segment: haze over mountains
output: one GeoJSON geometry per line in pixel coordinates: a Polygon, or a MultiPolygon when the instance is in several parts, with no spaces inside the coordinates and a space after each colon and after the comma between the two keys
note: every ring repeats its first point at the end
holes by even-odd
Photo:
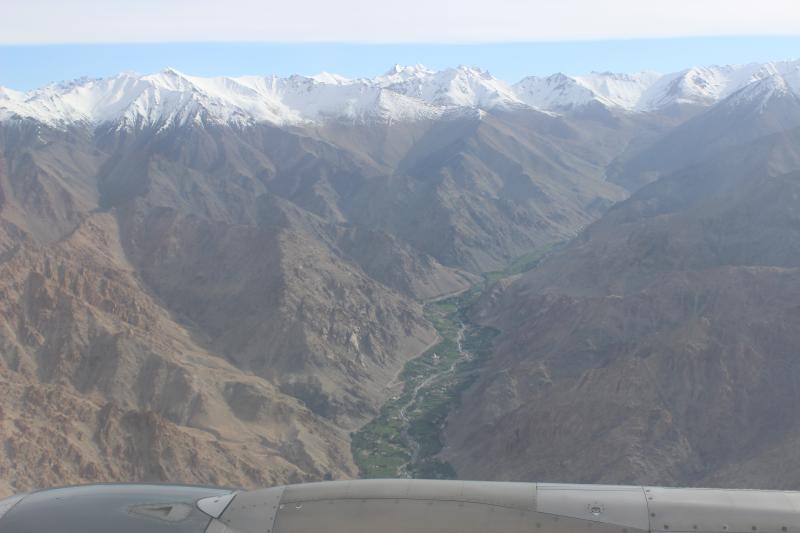
{"type": "Polygon", "coordinates": [[[597,482],[633,482],[645,478],[653,483],[796,488],[800,479],[797,412],[798,280],[800,261],[800,173],[800,130],[796,128],[721,153],[645,187],[614,208],[544,266],[485,296],[475,317],[504,331],[494,359],[477,386],[465,394],[465,406],[449,423],[453,462],[466,477],[565,478],[597,482]]]}
{"type": "Polygon", "coordinates": [[[800,486],[796,415],[797,275],[800,259],[797,186],[800,167],[800,61],[739,66],[699,67],[672,74],[553,76],[507,84],[478,69],[462,67],[440,71],[397,66],[375,79],[346,80],[335,75],[201,79],[174,71],[67,82],[24,93],[0,88],[0,440],[0,479],[15,490],[52,484],[124,479],[168,480],[246,486],[356,475],[348,435],[373,417],[391,395],[403,365],[437,341],[436,329],[424,317],[422,301],[466,289],[515,259],[558,242],[571,241],[537,269],[491,287],[471,313],[474,320],[500,329],[494,355],[448,419],[444,454],[463,478],[800,486]]]}

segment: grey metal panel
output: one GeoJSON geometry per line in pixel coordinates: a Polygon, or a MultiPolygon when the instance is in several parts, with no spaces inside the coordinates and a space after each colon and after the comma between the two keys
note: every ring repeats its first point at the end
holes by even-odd
{"type": "MultiPolygon", "coordinates": [[[[281,498],[285,490],[284,486],[238,493],[216,521],[225,525],[231,533],[239,532],[244,533],[272,533],[277,512],[281,503],[281,498]]],[[[218,524],[211,523],[217,528],[218,524]]]]}
{"type": "Polygon", "coordinates": [[[533,483],[495,482],[491,483],[479,482],[463,482],[462,497],[464,501],[486,503],[486,504],[532,510],[536,510],[537,485],[533,483]]]}
{"type": "Polygon", "coordinates": [[[404,498],[408,496],[412,486],[415,482],[409,479],[384,480],[380,479],[350,481],[347,485],[347,498],[359,499],[372,498],[376,499],[391,498],[404,498]]]}
{"type": "Polygon", "coordinates": [[[405,479],[388,479],[382,480],[336,481],[299,484],[287,486],[283,498],[283,502],[307,501],[329,499],[395,498],[406,498],[411,480],[405,479]]]}
{"type": "Polygon", "coordinates": [[[210,523],[204,533],[234,533],[227,526],[215,519],[213,519],[210,523]]]}
{"type": "Polygon", "coordinates": [[[525,512],[477,504],[469,504],[450,501],[434,501],[399,499],[373,499],[369,500],[346,499],[313,501],[285,505],[279,512],[276,522],[276,533],[307,533],[314,532],[337,533],[409,533],[423,531],[427,533],[467,533],[473,531],[483,533],[499,532],[506,533],[529,533],[531,524],[525,512]]]}
{"type": "Polygon", "coordinates": [[[316,500],[336,498],[346,498],[349,492],[350,481],[332,481],[328,482],[322,482],[308,483],[293,485],[286,485],[282,498],[283,503],[298,501],[316,500]]]}
{"type": "MultiPolygon", "coordinates": [[[[623,533],[624,528],[537,513],[533,511],[487,504],[455,501],[400,499],[334,499],[288,503],[284,502],[278,512],[273,533],[507,533],[623,533]]],[[[258,533],[253,530],[241,533],[258,533]]]]}
{"type": "Polygon", "coordinates": [[[785,491],[783,493],[787,499],[789,503],[796,512],[800,513],[800,492],[794,491],[785,491]]]}
{"type": "Polygon", "coordinates": [[[642,487],[631,486],[541,484],[540,482],[537,486],[537,505],[536,509],[540,512],[607,524],[612,524],[642,530],[649,530],[647,510],[647,504],[642,487]]]}
{"type": "Polygon", "coordinates": [[[800,500],[796,494],[778,491],[707,489],[689,489],[645,487],[650,514],[650,526],[652,531],[669,531],[690,532],[699,531],[729,533],[752,533],[756,532],[779,533],[800,531],[800,516],[797,511],[800,500]]]}
{"type": "Polygon", "coordinates": [[[110,484],[52,489],[32,493],[26,496],[8,511],[0,520],[0,532],[5,533],[110,533],[202,533],[211,519],[194,506],[198,499],[230,492],[228,490],[181,486],[155,485],[116,485],[110,484]]]}
{"type": "Polygon", "coordinates": [[[299,509],[295,506],[286,506],[279,514],[277,522],[278,533],[302,533],[312,531],[325,531],[329,533],[383,533],[423,531],[433,533],[463,533],[469,531],[491,532],[493,525],[508,533],[520,533],[526,530],[526,519],[517,515],[509,517],[507,512],[495,512],[494,508],[478,504],[461,504],[449,501],[400,500],[338,500],[307,502],[299,509]]]}
{"type": "MultiPolygon", "coordinates": [[[[213,519],[209,525],[204,533],[251,533],[247,532],[235,530],[221,522],[217,519],[213,519]]],[[[261,533],[261,530],[256,530],[256,533],[261,533]]]]}
{"type": "Polygon", "coordinates": [[[288,486],[283,496],[282,502],[287,503],[322,500],[344,500],[399,499],[472,502],[523,509],[535,509],[536,485],[531,483],[477,482],[434,480],[359,480],[348,481],[312,483],[288,486]]]}

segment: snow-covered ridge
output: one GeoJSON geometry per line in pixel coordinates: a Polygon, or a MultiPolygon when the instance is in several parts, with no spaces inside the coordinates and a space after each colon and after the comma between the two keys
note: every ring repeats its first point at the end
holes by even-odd
{"type": "Polygon", "coordinates": [[[516,93],[524,102],[533,107],[555,111],[566,111],[582,107],[593,102],[597,102],[606,106],[632,110],[637,109],[644,93],[663,76],[655,73],[622,74],[604,73],[592,73],[580,76],[569,76],[559,73],[544,78],[530,77],[524,79],[514,86],[516,93]]]}
{"type": "Polygon", "coordinates": [[[800,69],[800,60],[788,62],[760,63],[730,66],[693,67],[679,72],[664,75],[648,72],[633,74],[593,73],[582,76],[567,76],[559,73],[548,77],[528,77],[514,85],[515,92],[521,100],[532,107],[559,112],[574,110],[593,103],[634,112],[656,111],[676,104],[689,104],[709,106],[752,84],[773,77],[795,76],[800,69]]]}
{"type": "Polygon", "coordinates": [[[479,70],[463,67],[435,72],[421,67],[398,67],[377,78],[351,80],[328,72],[309,77],[295,75],[287,78],[254,76],[205,78],[187,75],[170,68],[155,74],[141,76],[125,73],[106,79],[85,79],[50,85],[25,93],[0,88],[0,120],[20,117],[33,119],[55,126],[83,123],[90,125],[111,124],[117,127],[215,122],[242,124],[265,122],[281,125],[311,123],[333,120],[360,122],[379,121],[411,121],[437,118],[456,108],[485,109],[521,104],[507,84],[479,70]]]}
{"type": "Polygon", "coordinates": [[[788,97],[795,100],[800,98],[800,68],[787,72],[774,72],[758,80],[745,86],[725,99],[719,106],[725,105],[731,108],[739,109],[746,106],[759,112],[763,112],[772,102],[788,97]]]}
{"type": "Polygon", "coordinates": [[[210,122],[245,124],[264,122],[281,125],[331,121],[370,122],[412,121],[438,118],[451,112],[465,109],[482,111],[526,107],[553,113],[567,113],[592,104],[633,112],[648,112],[679,104],[711,105],[748,87],[765,82],[800,94],[800,61],[734,66],[697,67],[665,75],[650,72],[631,74],[595,73],[579,76],[556,74],[546,77],[528,77],[512,86],[482,70],[464,66],[437,71],[421,66],[396,66],[376,78],[348,79],[328,72],[314,76],[266,77],[255,76],[206,78],[187,75],[172,69],[149,75],[124,73],[106,79],[83,79],[46,86],[26,93],[0,88],[0,120],[23,117],[58,126],[77,124],[97,125],[109,124],[119,128],[210,122]]]}

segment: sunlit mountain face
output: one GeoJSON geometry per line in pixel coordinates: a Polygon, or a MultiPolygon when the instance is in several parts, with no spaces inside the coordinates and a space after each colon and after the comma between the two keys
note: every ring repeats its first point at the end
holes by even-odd
{"type": "Polygon", "coordinates": [[[477,68],[432,69],[399,65],[373,79],[348,79],[327,72],[316,76],[203,78],[172,71],[58,83],[26,93],[0,88],[0,441],[0,493],[56,484],[118,480],[177,481],[242,487],[350,476],[439,476],[531,480],[800,486],[799,464],[788,451],[796,444],[793,347],[797,345],[796,270],[800,264],[797,208],[800,62],[698,67],[678,72],[532,77],[511,84],[477,68]]]}

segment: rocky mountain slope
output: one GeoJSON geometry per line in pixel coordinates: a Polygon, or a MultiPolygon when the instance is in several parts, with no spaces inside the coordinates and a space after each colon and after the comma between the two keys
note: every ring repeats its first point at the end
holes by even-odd
{"type": "Polygon", "coordinates": [[[800,183],[800,130],[794,129],[769,135],[743,146],[725,150],[651,184],[614,208],[543,266],[487,294],[474,317],[503,331],[493,360],[473,388],[465,393],[463,408],[449,419],[446,457],[465,478],[522,479],[797,488],[800,484],[800,460],[795,452],[800,424],[796,414],[798,369],[796,354],[799,326],[800,227],[798,221],[800,183]]]}
{"type": "Polygon", "coordinates": [[[609,168],[608,179],[634,191],[642,185],[671,173],[687,165],[699,163],[728,147],[745,144],[772,133],[784,131],[800,126],[800,70],[782,74],[777,71],[741,88],[706,111],[672,129],[645,149],[624,154],[609,168]]]}
{"type": "Polygon", "coordinates": [[[759,468],[792,442],[766,421],[747,436],[762,447],[730,444],[727,439],[750,431],[737,422],[720,427],[721,438],[699,441],[682,394],[707,400],[724,420],[771,416],[780,397],[766,393],[790,385],[774,363],[791,343],[793,253],[795,134],[780,133],[796,125],[797,62],[685,70],[676,74],[562,76],[510,85],[476,68],[397,67],[373,79],[348,80],[335,75],[206,79],[169,71],[56,84],[26,93],[0,89],[0,438],[0,490],[103,480],[164,480],[245,486],[357,475],[350,452],[350,432],[370,420],[392,394],[403,365],[438,340],[421,301],[468,289],[484,272],[501,270],[518,257],[582,235],[543,268],[485,298],[475,317],[504,330],[496,355],[449,425],[448,457],[465,477],[612,480],[730,480],[724,465],[759,468]],[[689,376],[698,384],[689,391],[666,381],[653,390],[651,370],[664,379],[689,376]],[[601,455],[588,452],[587,442],[601,440],[601,455]],[[630,192],[660,176],[624,203],[630,192]]]}
{"type": "Polygon", "coordinates": [[[376,414],[403,364],[437,340],[435,331],[423,316],[420,300],[462,290],[477,281],[479,271],[492,269],[541,244],[572,235],[625,193],[602,179],[603,168],[637,131],[653,135],[664,127],[656,120],[617,118],[624,127],[616,129],[600,121],[555,117],[532,110],[458,113],[444,118],[402,122],[279,126],[269,123],[223,123],[190,102],[177,113],[146,120],[125,114],[113,122],[53,122],[15,115],[0,123],[0,220],[3,228],[0,267],[3,301],[1,434],[6,453],[0,463],[0,479],[16,490],[61,483],[113,480],[167,480],[245,486],[356,475],[349,448],[349,433],[376,414]],[[599,145],[592,139],[613,132],[599,145]]]}
{"type": "MultiPolygon", "coordinates": [[[[123,163],[146,152],[110,146],[80,131],[58,132],[27,122],[4,125],[0,180],[2,195],[2,365],[4,453],[0,476],[17,489],[57,483],[119,479],[159,479],[248,486],[353,473],[347,433],[382,403],[383,387],[406,361],[436,339],[417,302],[374,280],[297,224],[246,224],[246,208],[230,190],[227,204],[216,194],[203,195],[199,178],[192,193],[165,189],[180,188],[180,180],[158,183],[159,173],[134,165],[122,169],[123,163]]],[[[169,166],[166,160],[151,163],[153,169],[169,166]]]]}

